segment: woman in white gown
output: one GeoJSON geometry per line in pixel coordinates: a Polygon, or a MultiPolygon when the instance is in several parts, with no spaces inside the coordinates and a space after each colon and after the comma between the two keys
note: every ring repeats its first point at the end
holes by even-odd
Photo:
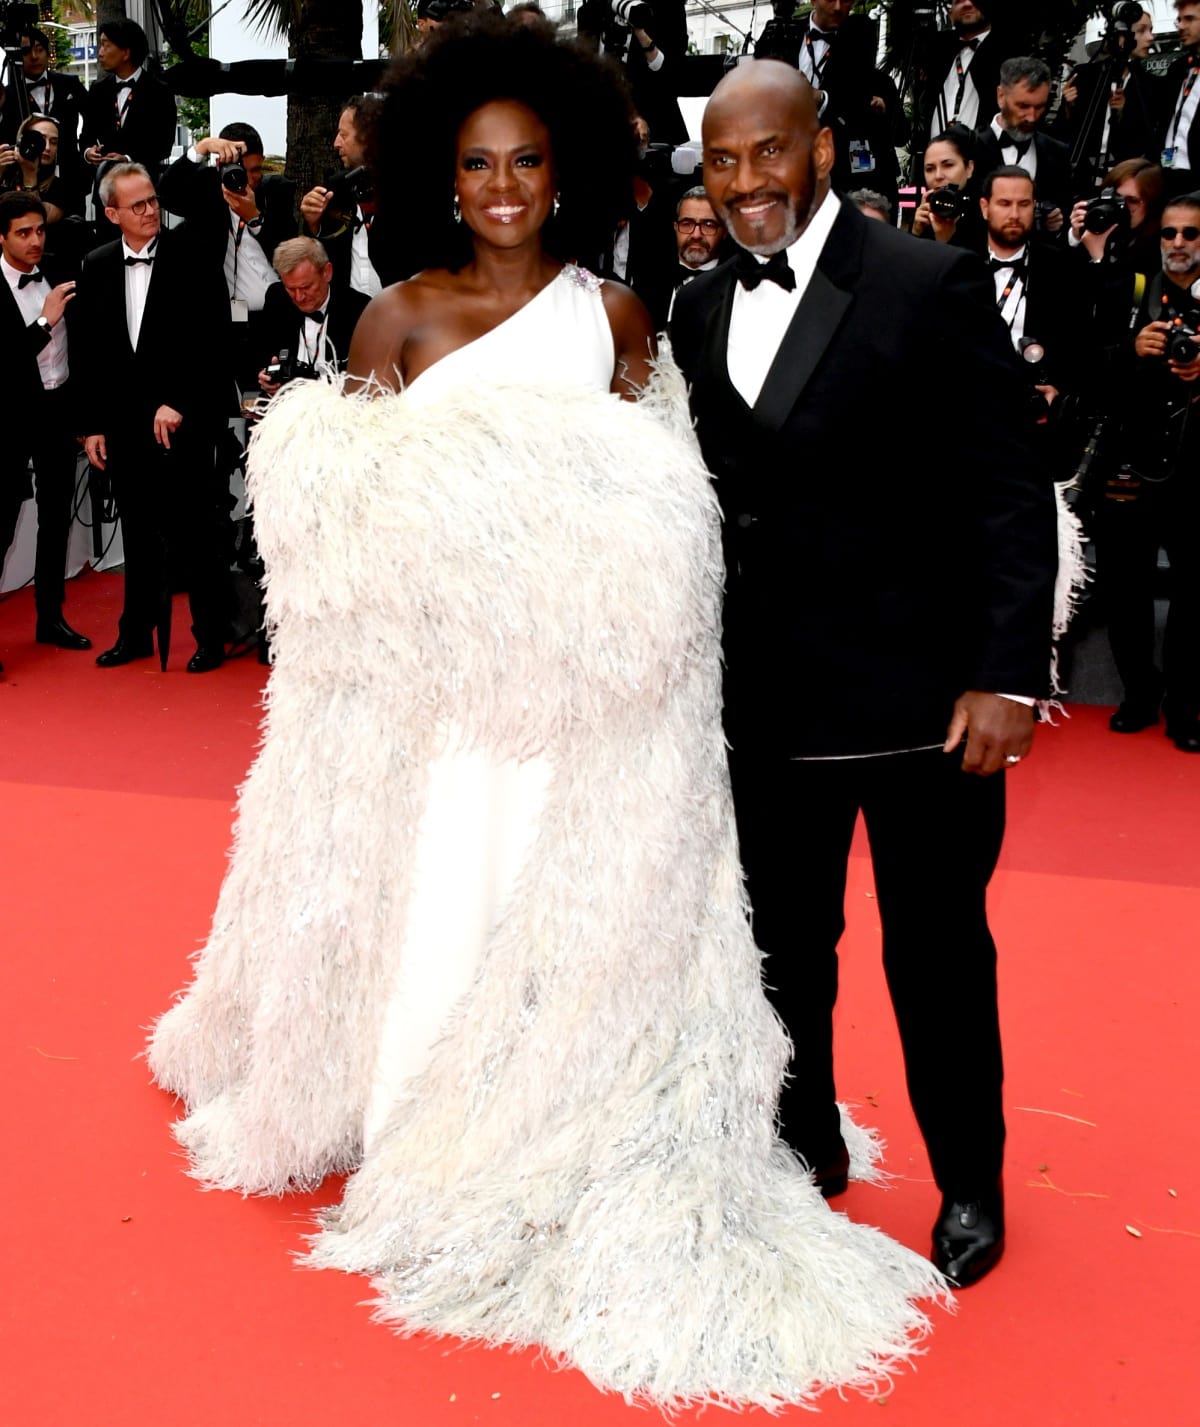
{"type": "MultiPolygon", "coordinates": [[[[927,1322],[916,1302],[944,1285],[923,1258],[830,1210],[772,1127],[787,1040],[765,997],[745,915],[719,717],[719,519],[673,366],[653,363],[649,321],[633,294],[562,260],[611,231],[633,144],[622,93],[600,64],[533,31],[482,18],[438,37],[401,66],[379,136],[383,170],[413,223],[417,204],[442,205],[428,227],[443,262],[382,293],[363,316],[350,361],[360,389],[300,382],[278,396],[255,438],[250,477],[275,640],[263,747],[242,791],[232,860],[192,986],[154,1028],[148,1057],[156,1080],[186,1103],[176,1130],[201,1180],[245,1192],[280,1193],[350,1170],[342,1203],[322,1220],[311,1261],[374,1276],[379,1315],[398,1327],[544,1347],[604,1386],[653,1401],[803,1402],[827,1386],[869,1386],[910,1353],[927,1322]]],[[[870,1147],[857,1136],[857,1170],[869,1173],[870,1147]]]]}

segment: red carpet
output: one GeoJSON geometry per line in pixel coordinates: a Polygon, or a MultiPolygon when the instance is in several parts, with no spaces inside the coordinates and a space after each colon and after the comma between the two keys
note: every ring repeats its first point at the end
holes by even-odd
{"type": "MultiPolygon", "coordinates": [[[[186,956],[203,940],[222,874],[235,787],[253,755],[263,671],[249,658],[202,677],[187,677],[186,606],[176,609],[176,647],[165,676],[153,660],[100,672],[87,656],[35,646],[30,592],[0,602],[0,866],[3,870],[0,1071],[5,1089],[0,1137],[6,1151],[0,1423],[7,1427],[319,1427],[346,1422],[582,1427],[658,1421],[535,1359],[426,1339],[401,1340],[369,1320],[366,1282],[292,1266],[310,1211],[338,1191],[278,1202],[202,1193],[182,1172],[167,1126],[175,1113],[137,1059],[143,1028],[187,978],[186,956]]],[[[1036,755],[1011,778],[1010,835],[991,901],[1001,960],[1008,1071],[1010,1248],[992,1277],[961,1296],[957,1315],[938,1314],[925,1357],[878,1400],[822,1398],[826,1422],[989,1427],[1021,1421],[1101,1427],[1194,1421],[1200,1394],[1200,1172],[1194,1101],[1200,966],[1200,759],[1188,759],[1156,732],[1121,739],[1106,732],[1107,710],[1080,708],[1059,728],[1039,731],[1036,755]]],[[[937,1201],[907,1103],[882,979],[868,863],[857,857],[852,870],[839,1028],[840,1085],[889,1140],[890,1191],[855,1186],[840,1204],[924,1251],[937,1201]]],[[[69,587],[68,617],[103,649],[114,635],[120,578],[89,575],[69,587]]]]}

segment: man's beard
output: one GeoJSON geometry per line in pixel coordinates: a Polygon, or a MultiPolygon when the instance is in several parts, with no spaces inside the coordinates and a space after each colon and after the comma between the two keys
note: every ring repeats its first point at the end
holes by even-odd
{"type": "Polygon", "coordinates": [[[1179,252],[1169,251],[1163,255],[1163,271],[1176,277],[1190,277],[1200,272],[1200,256],[1187,252],[1179,252]]]}
{"type": "Polygon", "coordinates": [[[697,267],[710,260],[713,251],[705,244],[701,243],[691,243],[684,248],[683,259],[686,265],[697,267]]]}
{"type": "Polygon", "coordinates": [[[779,191],[765,191],[760,197],[781,199],[787,207],[787,219],[782,236],[772,241],[751,245],[746,244],[737,239],[733,226],[734,211],[728,206],[720,216],[727,230],[740,247],[760,257],[769,257],[791,246],[801,234],[814,214],[821,198],[815,166],[810,157],[809,168],[809,194],[807,208],[802,216],[800,209],[801,200],[795,204],[791,203],[789,195],[779,191]]]}

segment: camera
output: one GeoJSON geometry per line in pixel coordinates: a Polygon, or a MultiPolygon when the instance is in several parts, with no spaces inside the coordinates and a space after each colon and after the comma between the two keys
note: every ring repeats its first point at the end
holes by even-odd
{"type": "Polygon", "coordinates": [[[926,195],[926,201],[932,214],[942,220],[957,222],[964,216],[967,210],[966,194],[958,184],[948,184],[941,188],[929,190],[926,195]]]}
{"type": "Polygon", "coordinates": [[[46,136],[38,130],[30,128],[26,130],[18,139],[16,145],[20,158],[26,162],[32,162],[40,159],[47,146],[46,136]]]}
{"type": "Polygon", "coordinates": [[[654,13],[651,7],[642,0],[611,0],[611,9],[616,23],[626,28],[637,28],[646,30],[654,23],[654,13]]]}
{"type": "Polygon", "coordinates": [[[221,184],[228,191],[235,194],[245,194],[248,188],[248,177],[246,169],[239,159],[232,162],[221,164],[218,169],[221,184]]]}
{"type": "Polygon", "coordinates": [[[281,350],[276,359],[265,368],[265,374],[271,382],[282,386],[294,380],[315,380],[318,376],[316,368],[309,363],[297,360],[293,352],[286,348],[281,350]]]}
{"type": "Polygon", "coordinates": [[[1142,18],[1143,6],[1134,0],[1120,0],[1112,9],[1109,24],[1100,47],[1113,57],[1126,58],[1131,54],[1136,46],[1136,38],[1133,33],[1133,27],[1142,18]]]}
{"type": "Polygon", "coordinates": [[[656,183],[667,184],[683,178],[693,182],[702,162],[701,151],[690,141],[684,144],[649,143],[639,162],[638,172],[652,185],[656,183]]]}
{"type": "Polygon", "coordinates": [[[1200,348],[1192,340],[1198,333],[1198,328],[1182,318],[1176,318],[1167,339],[1165,359],[1183,365],[1193,363],[1200,355],[1200,348]]]}
{"type": "Polygon", "coordinates": [[[360,204],[371,201],[374,192],[372,180],[366,166],[361,166],[342,171],[326,179],[323,185],[331,194],[328,206],[336,212],[351,213],[360,204]]]}
{"type": "Polygon", "coordinates": [[[1050,215],[1055,212],[1057,206],[1054,202],[1046,200],[1040,200],[1035,203],[1035,227],[1039,230],[1045,230],[1050,215]]]}
{"type": "Polygon", "coordinates": [[[475,8],[471,0],[423,0],[417,7],[417,18],[427,18],[437,23],[442,23],[455,14],[468,14],[475,8]]]}
{"type": "Polygon", "coordinates": [[[1129,219],[1128,210],[1113,186],[1105,186],[1100,193],[1088,201],[1084,221],[1084,227],[1087,232],[1094,234],[1103,233],[1115,225],[1128,225],[1129,219]]]}

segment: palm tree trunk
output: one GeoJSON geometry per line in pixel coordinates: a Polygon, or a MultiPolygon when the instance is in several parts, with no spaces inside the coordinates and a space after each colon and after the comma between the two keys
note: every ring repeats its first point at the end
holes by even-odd
{"type": "MultiPolygon", "coordinates": [[[[336,96],[288,96],[286,175],[297,183],[297,193],[302,194],[339,167],[332,145],[341,110],[348,95],[336,96]]],[[[299,22],[292,26],[289,35],[289,56],[294,59],[319,58],[362,58],[363,0],[302,0],[299,22]]]]}

